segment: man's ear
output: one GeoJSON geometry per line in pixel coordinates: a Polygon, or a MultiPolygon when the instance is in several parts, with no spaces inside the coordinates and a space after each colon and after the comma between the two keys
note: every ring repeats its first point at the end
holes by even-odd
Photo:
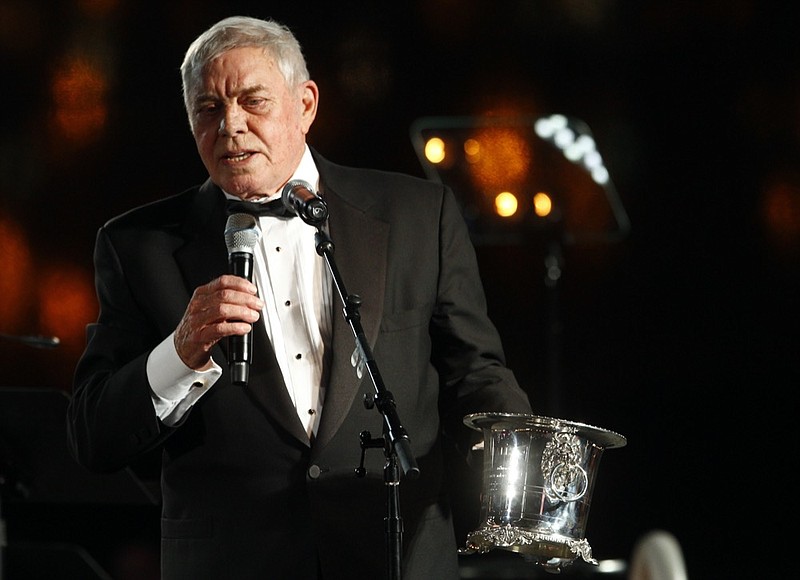
{"type": "Polygon", "coordinates": [[[302,93],[301,99],[302,107],[301,115],[302,119],[301,123],[304,133],[308,133],[313,122],[316,116],[319,96],[319,91],[318,87],[314,81],[308,80],[303,83],[300,89],[302,93]]]}

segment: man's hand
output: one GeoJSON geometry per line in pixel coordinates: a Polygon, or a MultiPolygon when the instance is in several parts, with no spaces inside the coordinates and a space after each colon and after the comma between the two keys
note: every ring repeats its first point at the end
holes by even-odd
{"type": "Polygon", "coordinates": [[[246,335],[251,329],[251,324],[258,320],[264,303],[257,295],[257,287],[240,276],[224,275],[195,290],[184,314],[175,331],[174,340],[176,351],[183,362],[192,369],[201,370],[210,362],[210,350],[220,339],[234,335],[246,335]]]}

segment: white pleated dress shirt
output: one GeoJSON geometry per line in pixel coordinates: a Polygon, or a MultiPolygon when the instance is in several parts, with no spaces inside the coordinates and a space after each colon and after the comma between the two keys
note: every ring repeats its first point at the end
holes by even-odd
{"type": "MultiPolygon", "coordinates": [[[[291,399],[310,439],[317,433],[325,394],[323,387],[326,371],[326,351],[330,345],[332,292],[331,277],[321,256],[317,254],[315,244],[316,228],[305,223],[299,217],[283,218],[265,216],[258,219],[263,235],[254,253],[254,281],[265,304],[259,324],[264,323],[291,399]]],[[[153,393],[153,400],[157,415],[165,424],[174,425],[189,409],[221,376],[222,370],[215,360],[210,370],[196,371],[185,366],[175,351],[173,338],[171,334],[149,355],[147,371],[153,393]]],[[[304,156],[292,179],[301,179],[318,190],[319,174],[307,146],[304,156]]],[[[263,356],[263,345],[254,344],[253,357],[263,356]]],[[[280,197],[279,191],[264,201],[280,197]]]]}

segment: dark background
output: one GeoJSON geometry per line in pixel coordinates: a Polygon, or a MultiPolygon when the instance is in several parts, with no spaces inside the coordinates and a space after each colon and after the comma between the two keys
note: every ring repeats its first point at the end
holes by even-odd
{"type": "MultiPolygon", "coordinates": [[[[0,0],[0,61],[2,116],[0,135],[0,334],[59,336],[58,350],[34,349],[6,339],[0,345],[0,364],[4,386],[70,392],[73,366],[83,347],[83,327],[95,317],[91,256],[95,231],[106,219],[133,206],[177,192],[205,178],[182,108],[178,67],[190,40],[219,18],[235,13],[274,18],[290,25],[300,40],[321,93],[320,112],[308,141],[332,161],[424,175],[410,140],[410,127],[418,117],[507,115],[533,118],[559,112],[584,120],[591,128],[632,224],[623,241],[563,246],[563,272],[555,292],[544,285],[544,238],[521,244],[478,245],[490,312],[504,339],[508,360],[540,414],[590,423],[626,435],[629,445],[603,455],[587,535],[597,558],[628,558],[637,539],[651,529],[667,529],[680,541],[691,578],[780,578],[794,569],[790,544],[795,511],[793,395],[798,385],[797,293],[800,270],[800,60],[795,3],[742,0],[694,2],[638,1],[438,0],[388,3],[206,2],[40,1],[0,0]]],[[[157,508],[28,502],[14,498],[3,505],[9,519],[9,539],[72,539],[125,577],[113,537],[134,538],[147,550],[157,535],[157,508]],[[72,509],[91,519],[92,535],[78,525],[72,509]],[[55,513],[72,522],[54,528],[44,520],[55,513]]],[[[44,419],[34,411],[26,418],[34,438],[44,419]]]]}

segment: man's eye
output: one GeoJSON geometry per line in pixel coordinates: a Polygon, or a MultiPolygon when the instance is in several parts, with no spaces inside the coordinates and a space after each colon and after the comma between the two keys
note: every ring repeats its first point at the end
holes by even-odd
{"type": "Polygon", "coordinates": [[[263,98],[259,97],[250,97],[245,100],[244,103],[245,106],[253,108],[254,107],[260,107],[267,101],[263,98]]]}
{"type": "Polygon", "coordinates": [[[217,104],[213,104],[209,103],[211,104],[206,104],[198,106],[196,110],[196,114],[206,116],[215,114],[219,110],[219,106],[217,104]]]}

